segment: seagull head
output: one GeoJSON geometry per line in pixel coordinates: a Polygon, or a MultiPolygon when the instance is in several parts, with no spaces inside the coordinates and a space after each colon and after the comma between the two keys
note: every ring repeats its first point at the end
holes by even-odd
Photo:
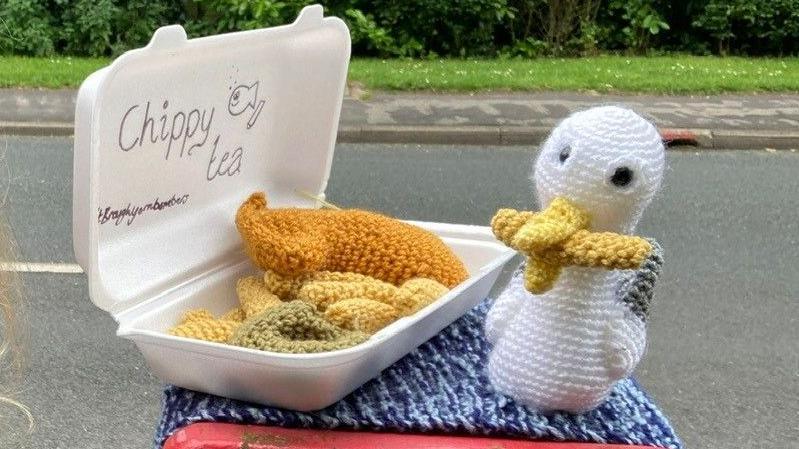
{"type": "Polygon", "coordinates": [[[616,106],[601,106],[574,113],[559,124],[553,131],[542,147],[535,164],[533,176],[541,208],[545,208],[556,197],[567,198],[590,214],[592,218],[591,230],[632,233],[642,213],[657,191],[661,183],[665,165],[665,149],[660,135],[654,125],[630,109],[616,106]]]}

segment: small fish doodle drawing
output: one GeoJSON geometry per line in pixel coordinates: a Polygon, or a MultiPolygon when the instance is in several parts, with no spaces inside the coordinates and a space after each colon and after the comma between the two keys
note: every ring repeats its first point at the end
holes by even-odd
{"type": "Polygon", "coordinates": [[[253,109],[251,115],[247,123],[247,129],[252,128],[260,114],[266,101],[258,99],[258,90],[259,82],[257,81],[248,86],[243,84],[234,88],[230,96],[228,106],[228,110],[231,115],[236,116],[240,115],[249,109],[253,109]]]}

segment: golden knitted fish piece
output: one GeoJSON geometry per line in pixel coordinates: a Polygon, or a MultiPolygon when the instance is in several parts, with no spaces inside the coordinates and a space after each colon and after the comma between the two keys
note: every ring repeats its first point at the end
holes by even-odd
{"type": "Polygon", "coordinates": [[[640,267],[653,248],[646,239],[607,232],[592,232],[588,230],[591,216],[565,198],[555,198],[546,209],[540,212],[519,211],[511,209],[501,209],[492,217],[491,227],[496,237],[505,244],[525,254],[528,258],[525,274],[525,289],[538,295],[552,289],[564,266],[599,267],[610,269],[631,269],[640,267]]]}
{"type": "Polygon", "coordinates": [[[299,277],[321,271],[354,272],[397,285],[409,279],[421,277],[435,280],[450,288],[466,280],[469,275],[463,263],[447,245],[436,235],[419,227],[373,212],[353,209],[343,210],[288,208],[268,208],[265,193],[258,192],[251,195],[239,208],[236,215],[236,225],[248,254],[253,262],[262,269],[276,272],[284,276],[299,277]]]}

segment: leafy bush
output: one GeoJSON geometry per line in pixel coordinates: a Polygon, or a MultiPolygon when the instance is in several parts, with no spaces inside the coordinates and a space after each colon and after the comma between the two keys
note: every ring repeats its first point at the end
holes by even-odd
{"type": "Polygon", "coordinates": [[[624,36],[624,41],[627,47],[638,52],[642,52],[649,48],[650,39],[661,31],[669,29],[669,25],[665,22],[660,14],[655,7],[653,0],[611,0],[609,7],[612,10],[617,10],[621,11],[621,18],[627,23],[621,30],[624,36]]]}
{"type": "Polygon", "coordinates": [[[401,53],[407,56],[431,56],[442,55],[463,57],[472,56],[496,55],[498,47],[495,42],[495,36],[516,16],[506,0],[462,0],[455,2],[436,0],[376,0],[356,5],[362,10],[370,9],[377,25],[389,31],[401,53]]]}
{"type": "Polygon", "coordinates": [[[0,5],[0,53],[39,56],[52,55],[55,50],[54,39],[55,29],[50,22],[50,15],[46,7],[40,0],[4,0],[0,5]]]}
{"type": "Polygon", "coordinates": [[[596,17],[602,0],[513,0],[509,3],[516,19],[509,23],[513,44],[510,53],[531,57],[547,54],[559,55],[564,54],[594,53],[596,49],[597,37],[596,17]]]}
{"type": "Polygon", "coordinates": [[[175,23],[180,21],[182,11],[177,2],[165,2],[158,0],[123,0],[118,2],[117,12],[113,19],[114,36],[112,40],[111,50],[113,54],[119,54],[128,49],[143,46],[148,42],[153,33],[158,27],[175,23]]]}
{"type": "Polygon", "coordinates": [[[348,24],[351,34],[352,44],[356,51],[360,50],[363,53],[372,53],[382,56],[405,56],[422,51],[421,44],[415,41],[408,43],[401,47],[397,45],[395,40],[390,36],[388,31],[385,28],[378,26],[372,15],[368,15],[357,9],[349,9],[345,11],[344,19],[348,24]]]}
{"type": "Polygon", "coordinates": [[[112,21],[119,10],[111,0],[78,0],[70,4],[66,0],[62,0],[55,3],[63,3],[66,7],[61,17],[62,22],[58,34],[63,46],[63,51],[69,54],[104,55],[111,51],[112,21]]]}
{"type": "Polygon", "coordinates": [[[668,8],[668,2],[664,6],[657,0],[609,0],[603,14],[599,19],[600,27],[604,32],[602,36],[602,44],[604,48],[624,50],[636,53],[644,53],[652,48],[653,39],[670,28],[664,17],[662,11],[668,8]]]}
{"type": "Polygon", "coordinates": [[[193,35],[208,35],[232,31],[253,29],[283,24],[293,21],[297,14],[304,6],[315,3],[311,0],[284,0],[280,1],[270,0],[186,0],[185,4],[186,24],[187,31],[193,35]]]}
{"type": "Polygon", "coordinates": [[[155,0],[4,0],[0,5],[0,53],[40,56],[61,53],[85,56],[103,56],[119,53],[127,49],[140,46],[146,43],[154,30],[159,26],[176,22],[180,17],[181,11],[176,2],[165,3],[155,0]]]}
{"type": "Polygon", "coordinates": [[[717,51],[721,54],[728,54],[731,50],[734,43],[737,51],[755,54],[773,54],[796,53],[799,36],[799,0],[709,0],[702,14],[692,23],[696,28],[709,34],[717,43],[717,51]]]}
{"type": "MultiPolygon", "coordinates": [[[[460,0],[455,2],[437,0],[322,0],[327,14],[341,17],[350,26],[354,54],[384,57],[467,57],[502,56],[527,58],[551,55],[582,55],[610,51],[645,53],[655,51],[685,51],[694,53],[795,54],[799,51],[799,0],[460,0]]],[[[293,21],[299,11],[313,0],[0,0],[0,53],[42,56],[61,53],[85,56],[109,56],[145,44],[157,27],[171,23],[183,23],[191,37],[278,25],[293,21]]]]}

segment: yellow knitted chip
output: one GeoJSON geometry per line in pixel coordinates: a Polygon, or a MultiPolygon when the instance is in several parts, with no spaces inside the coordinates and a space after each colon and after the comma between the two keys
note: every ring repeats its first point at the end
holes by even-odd
{"type": "MultiPolygon", "coordinates": [[[[398,317],[410,315],[442,296],[448,291],[447,287],[435,280],[423,278],[413,278],[406,281],[399,287],[362,274],[350,272],[330,272],[326,271],[311,273],[294,278],[283,276],[268,270],[264,275],[264,284],[268,290],[274,293],[284,301],[299,300],[312,304],[320,311],[324,312],[333,305],[341,301],[353,299],[361,299],[379,302],[394,307],[394,311],[386,314],[398,317]]],[[[340,322],[346,317],[354,317],[353,312],[345,315],[337,315],[340,322]]],[[[352,329],[360,328],[357,324],[346,325],[342,324],[345,328],[352,329]]],[[[389,310],[381,307],[380,310],[389,310]]]]}
{"type": "Polygon", "coordinates": [[[263,279],[265,287],[280,298],[285,301],[297,299],[300,289],[310,282],[369,282],[373,281],[380,282],[375,279],[368,276],[357,273],[349,272],[337,272],[323,271],[305,274],[295,277],[283,276],[273,271],[267,270],[264,274],[263,279]]]}
{"type": "Polygon", "coordinates": [[[525,289],[533,293],[539,294],[550,290],[559,276],[562,268],[560,264],[552,264],[539,258],[532,257],[528,259],[524,277],[525,284],[525,289]]]}
{"type": "Polygon", "coordinates": [[[247,317],[241,307],[237,307],[230,310],[221,316],[220,319],[225,320],[229,320],[233,321],[240,322],[244,321],[247,317]]]}
{"type": "MultiPolygon", "coordinates": [[[[266,329],[266,317],[279,315],[286,325],[295,313],[317,326],[323,326],[319,320],[325,321],[334,328],[371,334],[401,317],[413,314],[449,291],[444,285],[432,279],[414,278],[407,280],[399,287],[362,274],[345,272],[314,272],[293,279],[270,272],[265,272],[263,278],[250,276],[239,279],[236,288],[240,305],[217,318],[207,310],[200,309],[187,312],[180,324],[168,331],[174,335],[225,343],[238,328],[258,315],[261,323],[254,328],[248,323],[247,339],[259,338],[257,329],[266,329]],[[287,301],[299,300],[310,305],[318,312],[318,316],[312,317],[300,306],[284,307],[287,301]],[[264,314],[268,310],[280,306],[282,311],[274,315],[264,314]]],[[[293,352],[306,348],[316,350],[322,347],[332,348],[326,344],[318,347],[304,343],[297,345],[291,344],[291,333],[285,333],[279,345],[271,340],[268,346],[273,350],[293,352]]],[[[238,337],[237,342],[244,341],[238,337]]]]}
{"type": "Polygon", "coordinates": [[[239,326],[238,322],[231,320],[221,320],[217,319],[208,311],[204,309],[199,309],[186,312],[183,317],[180,324],[169,329],[168,333],[177,336],[197,339],[214,342],[224,343],[228,341],[234,330],[239,326]]]}
{"type": "Polygon", "coordinates": [[[533,293],[543,293],[552,288],[564,266],[601,267],[609,269],[630,269],[640,267],[652,249],[651,244],[643,238],[606,232],[591,232],[586,229],[590,226],[590,215],[566,199],[556,197],[546,209],[538,213],[508,209],[500,209],[492,219],[492,229],[496,237],[505,244],[527,255],[528,259],[525,274],[525,288],[533,293]]]}
{"type": "Polygon", "coordinates": [[[206,309],[200,309],[188,310],[183,315],[180,322],[182,323],[198,321],[206,320],[211,319],[215,319],[214,315],[206,309]]]}
{"type": "Polygon", "coordinates": [[[397,294],[398,288],[390,284],[374,279],[367,280],[347,281],[319,281],[315,280],[305,283],[298,291],[296,298],[314,304],[319,311],[324,311],[331,305],[343,300],[355,298],[364,298],[392,305],[393,299],[397,294]]]}
{"type": "Polygon", "coordinates": [[[412,314],[423,308],[444,295],[448,292],[447,287],[432,279],[418,278],[414,278],[407,281],[399,287],[396,295],[391,303],[398,309],[400,316],[407,316],[412,314]]]}
{"type": "Polygon", "coordinates": [[[360,331],[371,334],[381,329],[396,320],[398,317],[397,309],[390,305],[369,299],[361,298],[355,298],[351,299],[343,299],[328,306],[323,315],[332,323],[345,329],[356,331],[360,331]]]}
{"type": "Polygon", "coordinates": [[[263,282],[267,290],[278,296],[281,299],[285,301],[295,297],[297,292],[302,285],[304,279],[300,277],[295,278],[285,277],[271,270],[265,270],[263,277],[263,282]]]}
{"type": "Polygon", "coordinates": [[[282,304],[281,300],[278,296],[268,289],[263,280],[258,277],[252,276],[248,276],[238,280],[236,288],[240,304],[240,308],[246,318],[250,317],[272,307],[282,304]]]}

